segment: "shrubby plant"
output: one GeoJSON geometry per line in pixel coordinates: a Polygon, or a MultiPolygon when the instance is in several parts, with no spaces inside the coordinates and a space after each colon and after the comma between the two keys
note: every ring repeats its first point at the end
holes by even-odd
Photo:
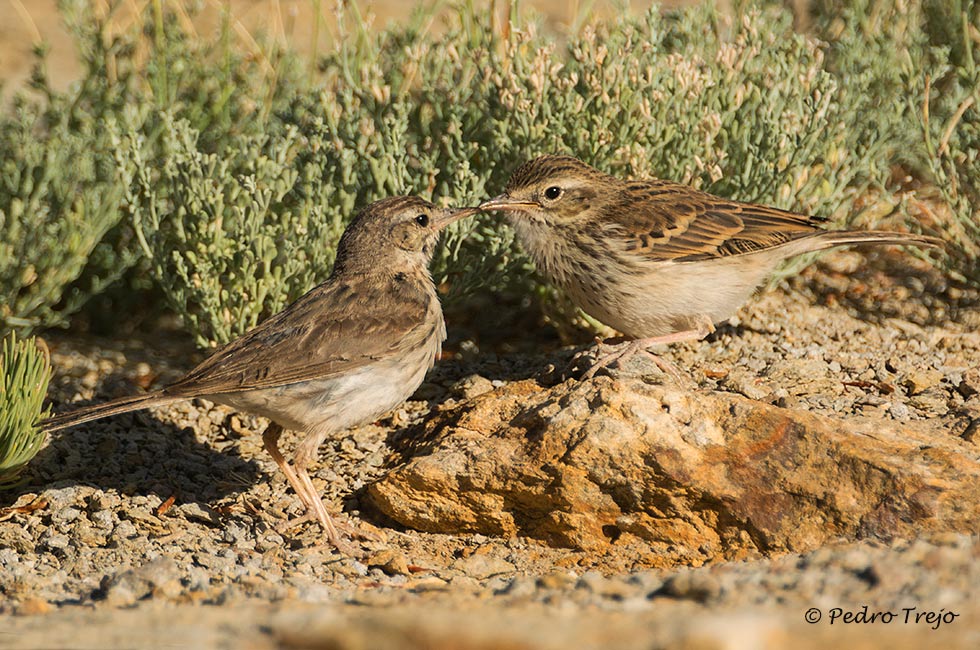
{"type": "Polygon", "coordinates": [[[280,136],[236,135],[222,153],[207,153],[201,150],[197,131],[168,113],[162,115],[163,129],[158,142],[162,154],[152,162],[146,161],[140,136],[134,131],[116,139],[120,171],[131,190],[128,201],[138,239],[162,288],[202,347],[227,342],[257,324],[263,316],[279,310],[329,271],[345,215],[354,203],[325,183],[320,165],[300,150],[316,143],[300,138],[295,129],[286,129],[280,136]]]}
{"type": "Polygon", "coordinates": [[[926,29],[933,41],[946,46],[933,48],[933,59],[920,86],[922,101],[920,111],[916,112],[923,137],[926,159],[931,178],[953,213],[953,219],[941,224],[942,231],[949,244],[950,259],[946,270],[953,275],[980,284],[980,68],[977,61],[980,56],[980,2],[960,0],[951,3],[928,0],[925,5],[926,29]]]}
{"type": "Polygon", "coordinates": [[[975,62],[980,50],[980,3],[970,0],[819,0],[814,3],[817,35],[826,40],[829,68],[840,81],[848,103],[854,106],[854,120],[848,123],[856,146],[870,148],[869,161],[876,166],[879,185],[887,185],[889,166],[899,165],[925,183],[924,200],[894,206],[905,211],[909,222],[947,240],[947,257],[935,259],[949,275],[980,284],[980,106],[980,76],[975,62]],[[926,208],[937,189],[944,205],[926,208]],[[915,216],[908,215],[910,204],[916,206],[915,216]]]}
{"type": "Polygon", "coordinates": [[[47,415],[49,411],[41,409],[51,375],[51,369],[46,348],[34,339],[19,340],[12,334],[4,338],[0,352],[0,488],[14,484],[24,467],[39,451],[46,437],[35,425],[47,415]]]}
{"type": "Polygon", "coordinates": [[[72,119],[65,97],[57,97],[46,111],[37,105],[18,100],[9,114],[0,119],[0,259],[0,334],[11,330],[25,332],[41,326],[65,325],[69,316],[82,307],[87,299],[124,273],[131,260],[126,251],[103,244],[107,233],[119,222],[123,187],[117,181],[107,139],[95,119],[72,119]]]}
{"type": "Polygon", "coordinates": [[[0,334],[12,330],[26,333],[38,327],[61,326],[92,297],[126,275],[141,253],[121,209],[127,189],[117,172],[109,132],[128,110],[131,123],[139,113],[141,134],[154,142],[162,128],[152,120],[154,105],[179,106],[180,113],[215,140],[224,142],[234,131],[261,131],[261,113],[272,109],[280,96],[267,76],[256,72],[260,64],[233,49],[223,35],[215,44],[188,37],[170,16],[144,33],[140,28],[120,32],[111,28],[111,17],[98,17],[91,2],[64,0],[59,5],[78,48],[85,73],[77,86],[65,93],[53,90],[47,79],[44,47],[37,50],[38,59],[30,85],[13,99],[10,109],[0,114],[0,280],[0,334]],[[256,106],[249,91],[258,89],[268,103],[256,106]],[[210,59],[220,59],[223,65],[213,67],[201,63],[210,59]]]}

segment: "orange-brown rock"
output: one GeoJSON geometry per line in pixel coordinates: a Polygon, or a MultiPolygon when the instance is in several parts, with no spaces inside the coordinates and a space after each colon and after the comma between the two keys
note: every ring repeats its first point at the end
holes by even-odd
{"type": "Polygon", "coordinates": [[[555,545],[600,552],[611,544],[642,543],[663,560],[693,563],[786,551],[805,551],[837,538],[908,536],[931,530],[973,531],[980,516],[980,455],[975,447],[925,422],[905,423],[864,418],[836,419],[778,407],[722,392],[690,391],[645,383],[637,378],[600,377],[590,382],[569,382],[547,389],[532,381],[517,382],[480,395],[433,417],[406,453],[406,461],[368,489],[371,499],[381,511],[405,526],[431,532],[530,536],[555,545]]]}

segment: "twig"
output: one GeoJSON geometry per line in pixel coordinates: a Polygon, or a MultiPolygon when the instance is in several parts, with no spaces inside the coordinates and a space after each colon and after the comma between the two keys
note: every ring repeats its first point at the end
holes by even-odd
{"type": "Polygon", "coordinates": [[[943,134],[938,151],[939,156],[944,155],[948,149],[948,144],[955,128],[963,116],[966,110],[975,103],[975,95],[970,95],[961,103],[952,117],[943,134]]]}

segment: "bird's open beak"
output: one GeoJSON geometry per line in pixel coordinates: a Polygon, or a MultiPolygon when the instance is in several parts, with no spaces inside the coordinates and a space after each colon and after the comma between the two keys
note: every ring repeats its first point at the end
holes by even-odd
{"type": "Polygon", "coordinates": [[[517,201],[512,199],[506,192],[480,204],[479,211],[491,211],[495,210],[504,211],[525,211],[532,208],[538,207],[538,203],[523,201],[517,201]]]}
{"type": "Polygon", "coordinates": [[[434,220],[433,225],[437,229],[441,229],[459,220],[473,215],[480,212],[480,208],[474,207],[467,207],[456,209],[446,209],[434,220]]]}

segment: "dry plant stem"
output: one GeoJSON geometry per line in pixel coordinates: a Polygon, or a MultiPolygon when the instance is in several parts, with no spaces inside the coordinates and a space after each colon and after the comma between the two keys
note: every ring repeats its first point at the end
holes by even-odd
{"type": "Polygon", "coordinates": [[[953,116],[950,120],[945,130],[941,139],[937,155],[942,156],[948,151],[949,141],[953,134],[957,125],[963,117],[965,113],[975,102],[976,98],[971,95],[964,100],[959,106],[953,116]]]}

